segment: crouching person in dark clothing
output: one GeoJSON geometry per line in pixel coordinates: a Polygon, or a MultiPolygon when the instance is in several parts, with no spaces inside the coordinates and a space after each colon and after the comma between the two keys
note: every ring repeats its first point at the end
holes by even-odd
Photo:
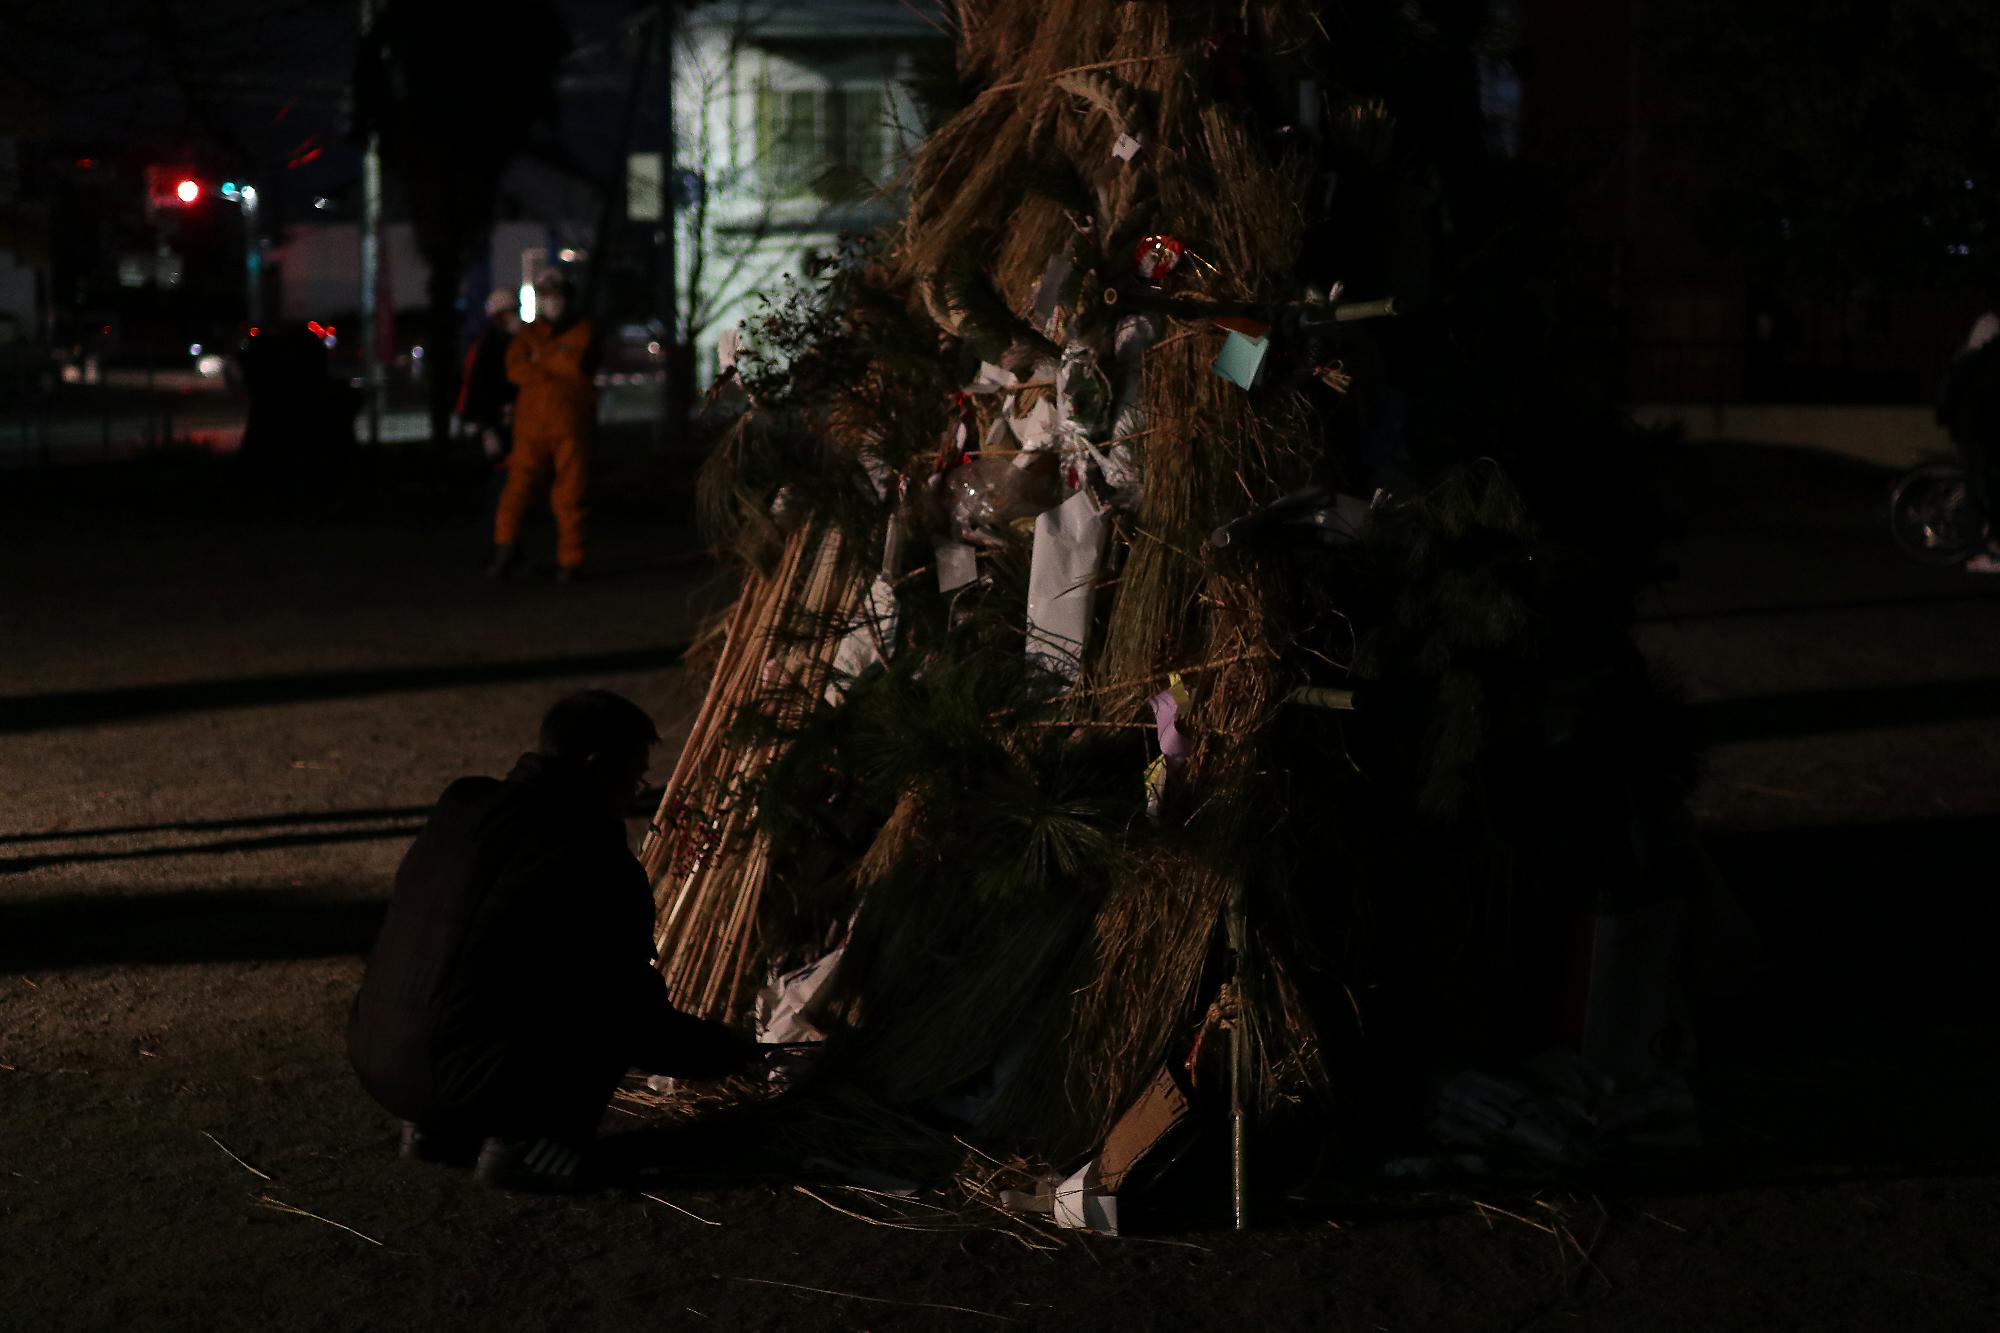
{"type": "Polygon", "coordinates": [[[403,1119],[403,1156],[423,1160],[472,1161],[482,1182],[510,1189],[580,1189],[593,1182],[585,1161],[598,1122],[621,1077],[632,1067],[684,1077],[720,1076],[744,1065],[756,1046],[721,1026],[675,1010],[654,965],[652,897],[647,877],[627,847],[623,817],[644,773],[656,732],[642,709],[616,694],[592,690],[560,700],[544,718],[537,751],[524,755],[505,781],[470,776],[450,784],[399,868],[390,905],[349,1019],[350,1058],[363,1086],[380,1105],[403,1119]]]}

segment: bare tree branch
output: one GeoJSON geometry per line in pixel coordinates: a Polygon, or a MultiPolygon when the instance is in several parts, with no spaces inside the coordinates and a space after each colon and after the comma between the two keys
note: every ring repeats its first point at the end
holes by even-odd
{"type": "MultiPolygon", "coordinates": [[[[695,113],[690,156],[703,186],[687,216],[687,279],[681,286],[681,310],[677,313],[689,340],[710,327],[728,307],[770,285],[791,266],[793,256],[767,245],[775,235],[796,231],[803,236],[831,230],[842,205],[823,201],[814,212],[791,218],[782,216],[805,199],[779,177],[774,163],[764,160],[759,144],[718,171],[718,128],[733,135],[736,126],[718,127],[717,111],[735,115],[739,104],[726,85],[741,74],[759,31],[779,7],[744,3],[735,8],[719,51],[701,46],[692,34],[684,34],[687,68],[694,69],[695,113]],[[749,217],[717,224],[717,202],[739,199],[748,194],[749,217]]],[[[901,124],[890,114],[884,138],[904,147],[901,124]]],[[[894,104],[885,79],[885,110],[894,104]]]]}

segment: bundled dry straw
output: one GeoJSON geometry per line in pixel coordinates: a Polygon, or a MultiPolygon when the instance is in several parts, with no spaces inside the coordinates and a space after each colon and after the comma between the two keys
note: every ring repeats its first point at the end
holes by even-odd
{"type": "MultiPolygon", "coordinates": [[[[1072,6],[1061,24],[1041,24],[1033,6],[1002,6],[1020,27],[987,21],[967,38],[967,59],[1001,78],[994,89],[935,141],[917,173],[924,183],[906,231],[906,263],[939,264],[982,236],[982,219],[1005,217],[993,282],[1020,309],[1070,217],[1033,195],[1009,210],[1010,186],[1046,139],[1068,160],[1089,165],[1100,219],[1127,232],[1154,225],[1183,237],[1197,256],[1196,281],[1185,294],[1221,300],[1276,297],[1301,243],[1300,181],[1253,143],[1231,112],[1199,97],[1205,37],[1227,24],[1217,9],[1109,4],[1072,6]],[[1110,151],[1121,133],[1145,145],[1127,168],[1110,151]]],[[[1211,370],[1223,333],[1209,325],[1170,323],[1145,361],[1144,485],[1099,651],[1068,710],[1074,721],[1113,724],[1144,718],[1143,700],[1164,686],[1169,670],[1211,663],[1186,718],[1198,740],[1187,782],[1211,811],[1264,806],[1248,756],[1282,696],[1276,671],[1289,627],[1269,622],[1274,574],[1242,561],[1219,563],[1205,556],[1203,539],[1216,522],[1276,498],[1301,478],[1300,456],[1314,440],[1301,399],[1285,393],[1247,394],[1211,370]]],[[[1089,1145],[1154,1072],[1205,1001],[1196,992],[1234,876],[1224,869],[1243,832],[1210,818],[1197,843],[1135,858],[1107,888],[1068,972],[1067,1003],[1050,1010],[992,1123],[1003,1135],[1062,1152],[1089,1145]]],[[[1314,1038],[1275,972],[1259,990],[1274,1002],[1248,1019],[1274,1057],[1290,1053],[1293,1073],[1310,1067],[1314,1038]]]]}
{"type": "MultiPolygon", "coordinates": [[[[851,1055],[890,1101],[937,1095],[1015,1048],[1018,1069],[982,1128],[999,1139],[1059,1156],[1089,1147],[1163,1064],[1181,1060],[1210,1002],[1222,915],[1234,892],[1248,892],[1255,939],[1283,937],[1271,879],[1259,876],[1257,815],[1275,808],[1261,747],[1292,684],[1285,572],[1255,558],[1217,559],[1204,540],[1215,524],[1275,499],[1302,481],[1317,429],[1300,394],[1279,384],[1248,392],[1213,373],[1222,329],[1160,315],[1143,371],[1143,487],[1134,510],[1118,519],[1117,559],[1082,677],[1036,725],[1100,736],[1150,725],[1146,702],[1178,671],[1191,687],[1181,724],[1196,742],[1159,834],[1134,829],[1130,851],[1107,878],[1031,902],[980,902],[940,862],[939,822],[980,817],[978,811],[934,809],[908,794],[883,821],[849,877],[862,911],[841,975],[851,1055]],[[928,890],[876,894],[875,886],[914,875],[928,890]]],[[[1128,254],[1137,235],[1171,231],[1190,251],[1176,295],[1203,300],[1285,300],[1304,230],[1300,169],[1272,155],[1207,89],[1214,36],[1234,33],[1277,51],[1313,38],[1306,7],[1278,3],[1136,4],[1107,0],[1051,4],[968,0],[958,6],[961,73],[984,89],[925,145],[907,175],[911,204],[885,280],[967,344],[994,335],[1023,378],[1054,349],[1027,322],[1042,276],[1058,253],[1128,254]],[[1142,145],[1129,161],[1112,152],[1122,138],[1142,145]]],[[[760,907],[779,850],[755,822],[756,790],[783,742],[744,739],[737,718],[816,700],[861,591],[834,529],[809,523],[790,533],[769,572],[748,572],[705,703],[671,779],[644,856],[658,891],[660,957],[677,1001],[703,1014],[740,1015],[748,983],[795,942],[759,938],[760,907]]],[[[1254,976],[1233,999],[1256,1041],[1260,1096],[1271,1101],[1310,1081],[1318,1042],[1277,955],[1253,950],[1254,976]]],[[[831,418],[835,434],[880,442],[850,403],[831,418]]],[[[996,715],[991,728],[1014,753],[1024,744],[1018,721],[996,715]]],[[[1146,752],[1134,741],[1134,789],[1146,752]]],[[[940,377],[940,401],[959,385],[940,377]]]]}

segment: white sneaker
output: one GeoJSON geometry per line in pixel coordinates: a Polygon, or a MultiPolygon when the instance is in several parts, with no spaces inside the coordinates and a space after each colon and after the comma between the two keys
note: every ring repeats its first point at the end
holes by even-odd
{"type": "Polygon", "coordinates": [[[569,1193],[590,1191],[595,1184],[586,1169],[587,1161],[583,1147],[547,1138],[508,1140],[488,1136],[483,1145],[474,1168],[475,1180],[500,1190],[537,1193],[569,1193]]]}

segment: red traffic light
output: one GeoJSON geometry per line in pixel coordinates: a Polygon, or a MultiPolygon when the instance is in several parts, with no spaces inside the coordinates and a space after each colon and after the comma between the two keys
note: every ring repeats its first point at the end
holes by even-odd
{"type": "Polygon", "coordinates": [[[156,164],[147,166],[145,173],[148,207],[157,210],[172,210],[192,207],[201,200],[205,192],[205,187],[192,168],[186,165],[156,164]]]}

